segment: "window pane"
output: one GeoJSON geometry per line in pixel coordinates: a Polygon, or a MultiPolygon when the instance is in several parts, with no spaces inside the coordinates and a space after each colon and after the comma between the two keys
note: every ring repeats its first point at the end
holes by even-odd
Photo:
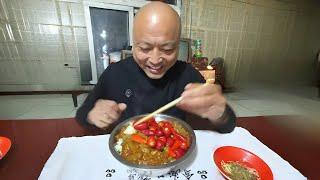
{"type": "Polygon", "coordinates": [[[104,70],[104,66],[103,61],[109,54],[113,52],[120,51],[126,48],[129,44],[129,14],[127,11],[123,11],[107,9],[98,8],[90,7],[90,11],[92,27],[93,39],[95,54],[96,63],[97,71],[97,77],[101,77],[100,76],[104,70]]]}

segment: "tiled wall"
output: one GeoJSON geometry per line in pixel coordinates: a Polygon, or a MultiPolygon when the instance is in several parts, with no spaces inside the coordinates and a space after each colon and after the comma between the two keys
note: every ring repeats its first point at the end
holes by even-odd
{"type": "MultiPolygon", "coordinates": [[[[80,65],[90,66],[89,50],[84,15],[83,0],[0,0],[0,91],[42,90],[66,90],[83,88],[80,78],[80,65]],[[68,67],[64,66],[68,63],[68,67]]],[[[90,0],[92,1],[108,3],[129,4],[133,6],[139,6],[145,3],[145,0],[90,0]]]]}
{"type": "MultiPolygon", "coordinates": [[[[315,46],[320,45],[314,39],[316,32],[310,33],[312,24],[316,24],[320,17],[319,13],[313,13],[311,1],[287,0],[285,2],[273,0],[183,0],[182,18],[183,26],[183,37],[188,37],[194,39],[202,39],[204,43],[204,54],[211,59],[218,56],[226,58],[227,81],[230,86],[238,86],[252,80],[268,79],[288,79],[292,81],[304,80],[310,76],[310,67],[315,46]],[[283,73],[284,69],[288,73],[283,73]]],[[[80,64],[86,64],[90,63],[82,0],[0,0],[0,91],[15,90],[45,90],[76,89],[80,87],[80,75],[79,68],[80,64]],[[69,67],[63,65],[68,63],[69,67]]],[[[120,0],[127,2],[143,0],[120,0]]]]}
{"type": "Polygon", "coordinates": [[[0,0],[0,91],[11,90],[46,90],[75,89],[79,87],[80,83],[79,62],[87,61],[89,57],[88,50],[88,45],[84,17],[83,6],[79,3],[71,3],[49,0],[0,0]],[[70,65],[67,67],[63,66],[66,64],[70,65]]]}
{"type": "MultiPolygon", "coordinates": [[[[307,84],[311,82],[312,76],[311,71],[314,54],[310,49],[320,48],[320,46],[316,47],[315,39],[309,33],[313,26],[315,30],[315,20],[319,23],[320,15],[312,12],[318,12],[312,7],[320,7],[315,1],[309,1],[289,0],[283,1],[277,0],[186,0],[183,4],[183,13],[183,36],[193,39],[199,39],[203,40],[204,48],[204,55],[211,59],[219,56],[225,59],[227,82],[229,86],[241,86],[253,81],[302,83],[307,84]]],[[[317,33],[319,36],[319,27],[317,33]]]]}

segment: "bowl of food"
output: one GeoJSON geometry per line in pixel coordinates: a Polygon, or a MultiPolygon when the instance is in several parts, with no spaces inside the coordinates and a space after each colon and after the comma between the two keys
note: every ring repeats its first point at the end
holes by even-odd
{"type": "Polygon", "coordinates": [[[273,174],[269,166],[260,158],[256,155],[249,151],[238,147],[230,146],[224,146],[217,148],[214,152],[213,158],[216,165],[221,174],[227,179],[231,180],[273,180],[273,174]]]}
{"type": "Polygon", "coordinates": [[[175,167],[185,165],[192,156],[190,155],[194,152],[196,145],[196,138],[193,129],[185,122],[175,117],[162,114],[158,114],[144,122],[137,124],[134,123],[147,115],[139,115],[126,120],[115,127],[110,135],[109,142],[109,149],[113,156],[119,161],[144,176],[157,176],[166,174],[175,167]]]}

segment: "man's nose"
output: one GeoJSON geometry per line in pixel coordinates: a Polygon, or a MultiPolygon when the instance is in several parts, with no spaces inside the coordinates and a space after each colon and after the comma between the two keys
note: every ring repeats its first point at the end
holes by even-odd
{"type": "Polygon", "coordinates": [[[161,56],[161,52],[156,48],[154,49],[153,50],[149,60],[152,64],[156,64],[155,65],[160,63],[162,60],[161,56]]]}

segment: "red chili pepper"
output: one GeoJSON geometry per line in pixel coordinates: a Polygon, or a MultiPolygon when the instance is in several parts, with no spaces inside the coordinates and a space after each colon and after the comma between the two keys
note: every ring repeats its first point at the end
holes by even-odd
{"type": "Polygon", "coordinates": [[[156,140],[154,136],[150,136],[147,141],[147,145],[149,145],[151,147],[155,147],[156,145],[156,140]]]}
{"type": "Polygon", "coordinates": [[[157,127],[152,125],[150,125],[149,128],[149,130],[156,131],[157,129],[157,127]]]}
{"type": "Polygon", "coordinates": [[[186,150],[187,148],[188,150],[189,144],[190,146],[188,139],[182,135],[176,132],[173,132],[174,136],[173,134],[173,139],[175,139],[181,141],[181,146],[180,146],[181,148],[186,150]]]}
{"type": "Polygon", "coordinates": [[[148,125],[147,122],[145,122],[138,124],[134,125],[134,128],[137,130],[143,130],[148,129],[148,125]]]}
{"type": "Polygon", "coordinates": [[[157,122],[156,122],[154,118],[152,118],[146,122],[148,122],[149,129],[150,127],[154,127],[158,128],[159,126],[157,122]]]}
{"type": "Polygon", "coordinates": [[[170,148],[168,150],[168,156],[175,158],[176,156],[175,152],[170,148]]]}
{"type": "Polygon", "coordinates": [[[163,141],[166,145],[167,140],[168,139],[164,136],[160,136],[159,138],[158,136],[158,140],[163,141]]]}
{"type": "Polygon", "coordinates": [[[181,149],[186,150],[189,148],[189,144],[186,142],[182,142],[180,146],[181,149]]]}
{"type": "Polygon", "coordinates": [[[137,134],[133,134],[131,137],[132,140],[139,143],[143,144],[147,143],[147,140],[143,137],[137,134]]]}
{"type": "Polygon", "coordinates": [[[171,148],[173,150],[178,149],[176,148],[180,148],[182,142],[178,140],[175,140],[171,148]]]}
{"type": "Polygon", "coordinates": [[[166,143],[166,144],[168,147],[172,147],[173,143],[174,145],[174,140],[170,137],[168,137],[166,143]]]}
{"type": "Polygon", "coordinates": [[[155,132],[156,136],[163,136],[164,134],[162,130],[163,129],[157,129],[155,132]]]}
{"type": "Polygon", "coordinates": [[[151,136],[155,135],[155,131],[154,130],[144,129],[146,130],[141,130],[141,134],[142,133],[147,136],[151,136]]]}
{"type": "Polygon", "coordinates": [[[163,127],[163,134],[167,137],[169,137],[172,133],[171,129],[168,127],[163,127]]]}
{"type": "Polygon", "coordinates": [[[180,148],[176,149],[175,148],[174,152],[176,156],[176,159],[178,159],[182,157],[185,153],[186,151],[180,148]]]}
{"type": "Polygon", "coordinates": [[[155,148],[158,150],[162,150],[164,148],[165,144],[164,142],[158,139],[156,142],[155,148]]]}
{"type": "Polygon", "coordinates": [[[175,131],[174,131],[171,133],[175,136],[173,137],[183,142],[187,142],[187,139],[182,135],[175,131]]]}

